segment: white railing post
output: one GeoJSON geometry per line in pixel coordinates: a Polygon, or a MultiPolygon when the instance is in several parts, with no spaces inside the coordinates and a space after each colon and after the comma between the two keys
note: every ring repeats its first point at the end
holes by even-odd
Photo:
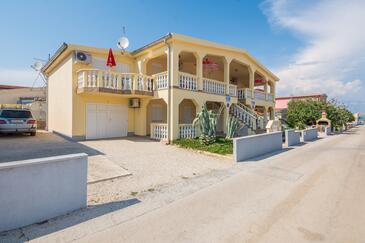
{"type": "Polygon", "coordinates": [[[222,82],[215,80],[204,78],[203,79],[203,91],[209,93],[217,94],[222,95],[226,95],[226,87],[227,87],[224,82],[222,82]]]}
{"type": "Polygon", "coordinates": [[[195,127],[192,126],[192,124],[179,124],[179,138],[189,139],[193,139],[193,138],[197,137],[197,133],[195,127]]]}
{"type": "Polygon", "coordinates": [[[197,90],[197,77],[194,75],[189,74],[187,73],[179,72],[179,87],[183,89],[192,90],[197,90]]]}
{"type": "Polygon", "coordinates": [[[167,138],[167,124],[159,123],[151,123],[151,139],[160,140],[166,140],[167,138]]]}

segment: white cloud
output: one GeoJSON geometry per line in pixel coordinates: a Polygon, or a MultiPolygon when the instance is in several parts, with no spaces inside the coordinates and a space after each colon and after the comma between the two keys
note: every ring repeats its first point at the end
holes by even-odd
{"type": "MultiPolygon", "coordinates": [[[[36,78],[37,77],[37,73],[33,70],[30,68],[28,69],[0,69],[0,84],[26,86],[31,86],[36,78]]],[[[39,79],[34,85],[38,86],[42,85],[42,81],[39,79]]]]}
{"type": "MultiPolygon", "coordinates": [[[[278,90],[279,94],[291,94],[314,93],[324,92],[331,96],[338,97],[345,97],[363,88],[363,81],[361,81],[365,74],[362,68],[365,64],[365,31],[363,31],[365,22],[365,0],[353,0],[349,1],[337,0],[323,0],[313,1],[291,0],[267,0],[263,5],[264,11],[273,27],[286,29],[292,32],[301,39],[305,43],[304,47],[300,48],[292,57],[289,64],[283,66],[275,71],[281,80],[278,85],[278,90]]],[[[360,92],[357,92],[358,99],[362,99],[360,92]]]]}

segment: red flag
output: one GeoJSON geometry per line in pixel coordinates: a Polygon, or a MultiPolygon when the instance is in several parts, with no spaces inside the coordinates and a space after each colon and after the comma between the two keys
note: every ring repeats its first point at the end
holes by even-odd
{"type": "Polygon", "coordinates": [[[116,64],[113,53],[111,48],[110,47],[108,56],[107,60],[106,65],[110,67],[116,66],[116,64]]]}

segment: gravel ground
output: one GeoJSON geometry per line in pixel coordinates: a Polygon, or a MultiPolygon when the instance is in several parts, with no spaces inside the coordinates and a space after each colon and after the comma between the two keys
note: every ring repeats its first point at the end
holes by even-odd
{"type": "Polygon", "coordinates": [[[135,197],[144,192],[150,192],[159,190],[186,180],[216,171],[232,167],[234,164],[233,160],[228,157],[215,156],[204,154],[149,140],[145,138],[131,137],[132,138],[100,140],[80,142],[84,145],[102,153],[110,160],[128,171],[133,175],[88,185],[88,204],[92,205],[111,202],[135,197]]]}

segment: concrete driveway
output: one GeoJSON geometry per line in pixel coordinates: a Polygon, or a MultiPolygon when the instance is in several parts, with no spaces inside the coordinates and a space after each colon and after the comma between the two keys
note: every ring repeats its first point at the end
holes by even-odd
{"type": "Polygon", "coordinates": [[[44,131],[39,131],[35,137],[26,135],[4,135],[0,136],[0,163],[12,161],[33,159],[37,158],[62,155],[76,153],[85,153],[89,155],[88,160],[88,183],[93,183],[123,176],[130,175],[128,171],[109,160],[107,158],[102,152],[82,144],[66,139],[55,134],[44,131]]]}
{"type": "Polygon", "coordinates": [[[0,162],[6,162],[18,160],[23,160],[44,157],[62,155],[73,153],[85,153],[90,156],[103,154],[98,151],[94,149],[79,143],[65,139],[52,133],[50,133],[43,131],[39,131],[37,135],[33,137],[28,135],[10,135],[0,135],[0,162]]]}
{"type": "Polygon", "coordinates": [[[110,160],[119,166],[129,171],[133,175],[128,177],[107,181],[89,186],[89,204],[95,204],[106,203],[129,198],[140,194],[147,191],[156,191],[162,188],[176,184],[191,178],[198,177],[214,171],[229,168],[234,165],[233,159],[224,157],[210,156],[154,141],[144,137],[127,137],[125,138],[111,139],[88,141],[80,142],[85,146],[89,147],[102,153],[110,160]]]}
{"type": "Polygon", "coordinates": [[[75,153],[85,153],[89,155],[88,182],[88,198],[89,204],[95,204],[106,203],[128,198],[146,191],[153,191],[163,187],[175,184],[190,178],[201,176],[215,170],[225,169],[230,167],[234,164],[232,159],[209,156],[157,142],[145,137],[133,137],[75,142],[61,137],[52,133],[44,132],[39,132],[35,137],[24,135],[12,135],[0,136],[0,162],[4,162],[75,153]],[[125,177],[127,174],[132,176],[125,177]]]}

